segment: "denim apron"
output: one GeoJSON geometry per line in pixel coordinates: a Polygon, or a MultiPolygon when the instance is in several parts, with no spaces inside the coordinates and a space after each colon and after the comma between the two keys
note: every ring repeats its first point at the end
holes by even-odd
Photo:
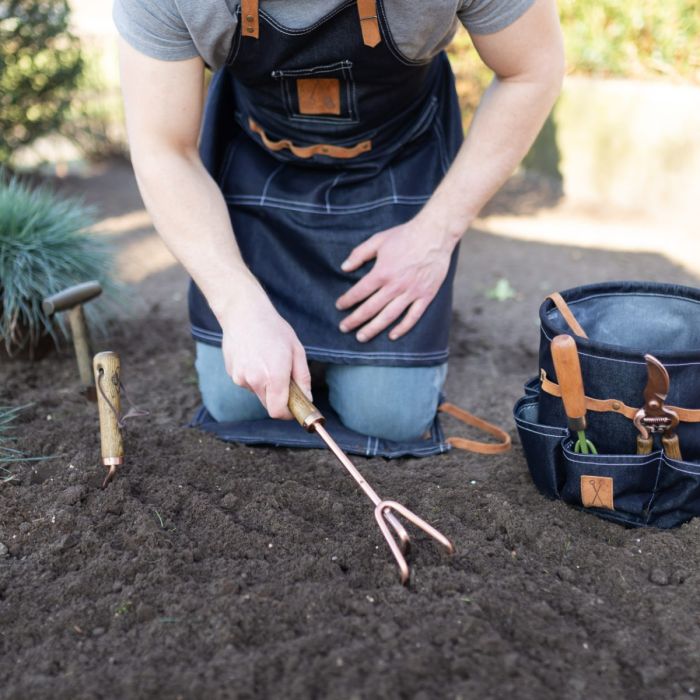
{"type": "MultiPolygon", "coordinates": [[[[200,150],[202,160],[223,193],[243,258],[265,289],[277,311],[294,328],[310,360],[332,363],[401,366],[429,366],[446,362],[457,248],[438,294],[415,327],[401,339],[390,342],[386,331],[365,344],[337,329],[344,315],[335,308],[335,300],[368,272],[371,262],[351,274],[339,269],[353,248],[374,234],[403,223],[415,216],[443,178],[462,142],[461,116],[451,69],[445,52],[428,61],[411,61],[399,52],[388,28],[382,0],[348,0],[306,30],[284,27],[250,0],[243,0],[226,67],[214,76],[208,95],[200,150]]],[[[430,456],[456,447],[492,454],[509,448],[509,435],[448,403],[439,409],[494,436],[498,445],[444,436],[437,414],[429,438],[398,443],[356,433],[341,424],[321,390],[314,397],[327,420],[327,427],[345,451],[370,457],[430,456]]],[[[326,447],[317,435],[303,432],[295,422],[268,419],[234,423],[217,422],[202,407],[192,424],[227,440],[249,444],[268,444],[292,447],[326,447]]],[[[223,333],[200,290],[192,282],[189,297],[192,334],[197,341],[220,346],[223,333]]]]}
{"type": "MultiPolygon", "coordinates": [[[[209,92],[200,147],[202,160],[224,195],[242,257],[264,288],[279,314],[289,322],[304,346],[308,359],[331,363],[426,367],[446,362],[456,256],[455,249],[446,279],[432,303],[414,328],[400,340],[390,341],[386,331],[366,343],[358,343],[353,333],[342,334],[337,327],[346,313],[336,310],[334,301],[370,270],[371,262],[354,272],[346,273],[339,268],[353,248],[374,234],[405,222],[415,216],[443,178],[462,141],[461,117],[452,72],[444,52],[426,62],[410,61],[398,51],[388,27],[382,1],[376,0],[376,16],[361,18],[362,1],[350,0],[307,29],[287,29],[258,7],[255,17],[238,9],[238,24],[225,68],[215,74],[209,92]],[[375,23],[377,44],[370,45],[364,40],[365,22],[375,23]],[[254,21],[257,36],[247,35],[254,21]]],[[[189,297],[192,334],[197,341],[220,346],[223,332],[199,289],[192,282],[189,297]]]]}

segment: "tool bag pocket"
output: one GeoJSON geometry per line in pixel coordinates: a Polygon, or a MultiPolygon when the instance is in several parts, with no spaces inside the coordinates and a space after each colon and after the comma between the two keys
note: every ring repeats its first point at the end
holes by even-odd
{"type": "Polygon", "coordinates": [[[660,461],[660,469],[656,496],[652,505],[648,524],[663,528],[668,528],[677,526],[700,514],[700,461],[685,461],[672,459],[663,454],[660,461]]]}
{"type": "MultiPolygon", "coordinates": [[[[571,505],[591,510],[601,517],[630,525],[641,526],[649,524],[661,467],[661,452],[645,455],[580,454],[575,452],[567,429],[538,422],[540,392],[538,387],[539,379],[535,377],[525,385],[525,395],[515,405],[514,416],[530,473],[537,488],[549,498],[559,498],[571,505]]],[[[697,473],[700,479],[700,466],[697,473]]]]}

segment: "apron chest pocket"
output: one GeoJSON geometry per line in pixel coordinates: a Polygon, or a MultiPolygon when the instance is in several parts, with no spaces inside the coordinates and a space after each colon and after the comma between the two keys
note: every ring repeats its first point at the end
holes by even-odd
{"type": "Polygon", "coordinates": [[[273,70],[271,77],[279,82],[281,101],[289,118],[300,121],[325,124],[344,123],[355,123],[359,121],[354,80],[352,74],[352,61],[345,60],[330,64],[305,69],[287,70],[273,70]]]}

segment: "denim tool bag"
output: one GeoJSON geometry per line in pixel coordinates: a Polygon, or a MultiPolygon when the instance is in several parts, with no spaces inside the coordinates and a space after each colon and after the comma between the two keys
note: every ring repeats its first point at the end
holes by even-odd
{"type": "Polygon", "coordinates": [[[676,285],[628,281],[586,285],[549,296],[540,307],[540,330],[539,375],[525,384],[525,395],[515,404],[514,415],[531,475],[538,489],[548,496],[627,525],[667,528],[677,526],[700,513],[700,290],[676,285]],[[575,432],[582,427],[571,423],[572,410],[565,411],[562,393],[569,394],[566,366],[552,358],[552,340],[562,334],[573,337],[582,379],[581,405],[585,407],[585,435],[575,432]],[[585,436],[597,454],[580,440],[585,436]]]}

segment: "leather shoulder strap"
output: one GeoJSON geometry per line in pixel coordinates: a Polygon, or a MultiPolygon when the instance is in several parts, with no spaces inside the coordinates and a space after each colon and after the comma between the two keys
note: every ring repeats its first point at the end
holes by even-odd
{"type": "Polygon", "coordinates": [[[443,403],[438,407],[438,411],[449,415],[496,438],[500,442],[494,443],[489,443],[457,437],[447,437],[447,443],[456,448],[474,452],[479,454],[490,455],[498,454],[509,450],[511,446],[511,439],[509,434],[496,426],[450,403],[443,403]]]}
{"type": "Polygon", "coordinates": [[[243,36],[259,39],[259,0],[241,0],[241,21],[242,25],[241,30],[243,36]]]}
{"type": "Polygon", "coordinates": [[[379,44],[382,40],[379,26],[377,11],[377,4],[376,0],[357,0],[357,4],[363,40],[364,44],[372,48],[379,44]]]}
{"type": "Polygon", "coordinates": [[[570,308],[559,292],[555,292],[547,296],[553,303],[575,335],[587,339],[588,337],[584,330],[578,322],[570,308]]]}

